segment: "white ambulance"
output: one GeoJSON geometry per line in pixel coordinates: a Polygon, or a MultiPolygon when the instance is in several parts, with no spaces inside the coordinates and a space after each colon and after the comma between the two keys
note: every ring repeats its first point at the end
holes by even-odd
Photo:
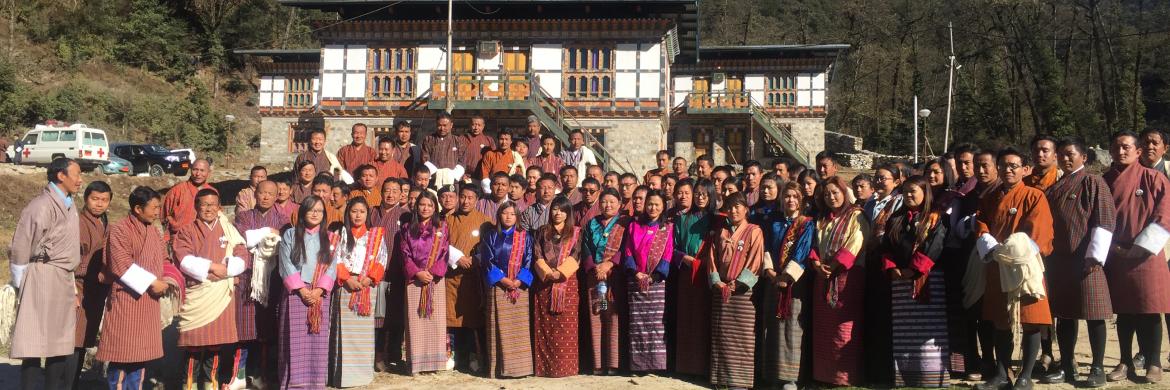
{"type": "Polygon", "coordinates": [[[110,150],[106,134],[103,130],[89,127],[84,124],[69,124],[52,121],[37,125],[24,136],[17,144],[10,147],[12,160],[20,164],[33,165],[47,165],[54,159],[62,157],[73,158],[86,170],[108,163],[110,150]]]}

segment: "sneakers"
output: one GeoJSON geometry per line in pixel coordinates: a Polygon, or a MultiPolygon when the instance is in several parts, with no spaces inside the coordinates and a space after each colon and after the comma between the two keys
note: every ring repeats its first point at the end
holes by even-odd
{"type": "Polygon", "coordinates": [[[234,377],[228,384],[225,384],[223,388],[227,390],[242,390],[246,388],[246,379],[242,379],[238,377],[234,377]]]}

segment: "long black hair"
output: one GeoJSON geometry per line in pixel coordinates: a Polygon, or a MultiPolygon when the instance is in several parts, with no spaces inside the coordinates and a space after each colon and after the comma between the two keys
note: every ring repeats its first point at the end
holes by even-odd
{"type": "Polygon", "coordinates": [[[924,198],[912,221],[908,218],[910,210],[909,206],[902,207],[893,213],[887,222],[885,233],[893,243],[898,243],[907,226],[914,227],[914,242],[920,244],[924,241],[931,227],[925,221],[930,215],[932,208],[932,191],[928,180],[922,176],[913,176],[903,181],[899,186],[902,193],[906,193],[912,187],[918,187],[923,193],[924,198]]]}
{"type": "Polygon", "coordinates": [[[708,214],[715,214],[717,211],[717,205],[718,196],[712,180],[703,178],[694,183],[694,196],[692,208],[698,208],[698,194],[703,193],[707,196],[708,204],[700,210],[708,214]]]}
{"type": "Polygon", "coordinates": [[[302,265],[308,257],[305,248],[305,232],[309,229],[307,215],[316,205],[320,204],[322,211],[322,220],[318,227],[318,234],[319,244],[316,262],[320,264],[327,264],[329,261],[329,235],[325,226],[327,222],[325,218],[325,208],[327,207],[323,199],[313,195],[309,195],[302,202],[298,210],[298,219],[295,227],[294,242],[291,254],[291,260],[294,265],[302,265]]]}
{"type": "Polygon", "coordinates": [[[428,200],[433,204],[434,210],[429,222],[432,227],[436,230],[440,228],[443,220],[440,213],[438,200],[434,194],[427,190],[423,189],[412,206],[410,215],[411,233],[417,236],[421,234],[421,230],[422,223],[418,207],[421,201],[428,200]]]}
{"type": "MultiPolygon", "coordinates": [[[[352,230],[354,226],[350,216],[353,206],[360,205],[365,207],[367,214],[365,226],[369,226],[369,214],[371,210],[367,201],[361,196],[355,196],[349,200],[345,211],[344,222],[344,236],[346,239],[346,246],[347,252],[352,252],[357,238],[353,237],[352,230]]],[[[375,245],[378,243],[368,243],[368,245],[375,245]]]]}
{"type": "Polygon", "coordinates": [[[933,165],[938,165],[944,176],[942,187],[944,189],[953,188],[957,180],[956,176],[952,167],[952,165],[948,159],[941,157],[927,162],[924,170],[924,174],[929,174],[929,167],[933,165]]]}
{"type": "Polygon", "coordinates": [[[546,240],[562,243],[572,239],[571,234],[574,227],[573,223],[571,202],[564,195],[557,195],[550,204],[548,212],[549,220],[543,229],[546,240]],[[553,225],[551,216],[553,211],[558,211],[562,212],[567,216],[563,227],[559,233],[553,225]],[[560,239],[556,239],[558,235],[560,239]]]}
{"type": "Polygon", "coordinates": [[[663,192],[659,190],[650,189],[647,192],[645,201],[644,201],[642,214],[646,221],[659,223],[667,221],[667,213],[665,209],[666,201],[667,198],[663,192]],[[663,209],[659,216],[655,220],[651,221],[645,207],[649,204],[650,197],[658,197],[663,204],[663,209]]]}

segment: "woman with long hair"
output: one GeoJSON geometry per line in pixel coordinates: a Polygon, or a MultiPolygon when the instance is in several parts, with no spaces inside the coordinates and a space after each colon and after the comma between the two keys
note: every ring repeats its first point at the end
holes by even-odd
{"type": "Polygon", "coordinates": [[[405,280],[406,301],[403,307],[406,319],[406,363],[411,374],[425,372],[446,370],[449,358],[447,349],[445,284],[441,279],[447,271],[449,246],[447,225],[438,213],[438,201],[430,191],[422,191],[414,202],[413,212],[409,223],[400,230],[397,237],[397,256],[401,256],[405,280]]]}
{"type": "Polygon", "coordinates": [[[965,245],[954,228],[959,222],[962,207],[961,202],[964,195],[956,186],[957,180],[953,163],[954,159],[945,156],[927,162],[924,168],[924,174],[931,188],[931,209],[940,214],[940,221],[947,229],[947,237],[944,241],[943,249],[939,257],[942,261],[938,265],[945,276],[944,281],[946,296],[946,311],[950,370],[957,374],[977,373],[979,369],[978,354],[973,351],[976,347],[969,322],[971,317],[963,303],[964,296],[963,281],[966,274],[967,263],[970,247],[965,245]]]}
{"type": "Polygon", "coordinates": [[[755,305],[751,298],[763,264],[764,250],[764,239],[760,228],[747,220],[749,209],[744,193],[734,193],[724,198],[723,211],[728,217],[726,223],[701,256],[708,269],[709,284],[712,290],[711,383],[718,387],[749,388],[754,384],[755,342],[754,326],[756,314],[755,305]]]}
{"type": "Polygon", "coordinates": [[[810,267],[809,260],[815,234],[815,218],[802,214],[803,194],[797,182],[788,182],[782,187],[779,205],[776,211],[769,215],[762,226],[767,256],[764,260],[764,273],[768,282],[763,287],[764,297],[760,313],[760,324],[763,331],[762,356],[757,356],[757,362],[762,362],[763,377],[768,381],[779,381],[784,390],[794,390],[801,371],[804,335],[810,322],[809,299],[813,273],[804,271],[810,267]]]}
{"type": "Polygon", "coordinates": [[[636,372],[659,371],[666,369],[665,310],[665,279],[669,275],[673,244],[673,227],[664,216],[665,196],[660,191],[650,190],[646,196],[644,211],[636,218],[630,222],[623,239],[622,264],[627,274],[630,351],[630,370],[636,372]]]}
{"type": "Polygon", "coordinates": [[[717,226],[715,206],[716,192],[713,183],[708,179],[682,179],[675,187],[675,208],[670,215],[674,231],[674,240],[671,276],[673,296],[667,303],[672,309],[674,332],[673,354],[676,372],[689,375],[706,376],[710,367],[710,312],[711,296],[705,264],[697,259],[702,247],[717,226]]]}
{"type": "Polygon", "coordinates": [[[760,199],[754,204],[750,206],[748,221],[760,227],[764,222],[779,206],[778,202],[780,186],[787,182],[779,180],[777,176],[773,173],[768,173],[760,180],[760,199]]]}
{"type": "Polygon", "coordinates": [[[815,171],[807,169],[802,169],[795,180],[800,187],[805,203],[802,209],[802,214],[816,218],[818,215],[818,210],[817,191],[818,187],[822,184],[815,171]]]}
{"type": "Polygon", "coordinates": [[[866,293],[865,282],[864,247],[867,223],[860,209],[855,206],[846,181],[837,176],[832,176],[819,187],[816,198],[820,212],[816,226],[816,247],[811,258],[814,282],[812,302],[814,322],[812,332],[812,370],[814,380],[830,384],[844,386],[863,383],[864,362],[863,357],[863,304],[866,293]]]}
{"type": "Polygon", "coordinates": [[[948,344],[945,281],[946,274],[943,268],[934,266],[940,261],[947,232],[944,216],[933,209],[931,187],[926,178],[917,175],[905,181],[899,191],[904,199],[904,207],[894,212],[889,219],[885,234],[877,248],[880,254],[881,264],[874,264],[886,273],[890,289],[892,341],[894,385],[898,387],[940,387],[948,385],[950,360],[948,344]]]}
{"type": "Polygon", "coordinates": [[[582,262],[586,281],[587,311],[589,317],[594,374],[602,375],[615,374],[620,367],[621,360],[620,335],[622,328],[621,316],[625,311],[625,274],[618,268],[620,260],[619,255],[628,218],[620,216],[621,206],[620,194],[615,190],[606,188],[599,197],[600,214],[586,222],[582,242],[582,262]]]}
{"type": "Polygon", "coordinates": [[[387,262],[387,252],[383,228],[368,225],[370,209],[364,197],[353,197],[347,204],[344,227],[330,236],[334,245],[332,258],[337,270],[337,287],[332,300],[332,316],[333,320],[331,385],[340,388],[366,385],[372,382],[374,377],[375,333],[376,324],[373,311],[379,296],[373,292],[382,280],[387,262]]]}
{"type": "Polygon", "coordinates": [[[572,225],[570,201],[563,196],[556,196],[549,206],[549,223],[534,232],[535,239],[533,255],[536,280],[532,298],[534,356],[536,361],[535,374],[541,377],[564,377],[578,375],[578,308],[579,296],[577,275],[580,253],[579,241],[580,229],[572,225]]]}
{"type": "Polygon", "coordinates": [[[529,376],[533,374],[533,363],[528,291],[533,285],[532,265],[534,236],[517,227],[518,214],[515,202],[505,200],[498,208],[496,214],[496,225],[481,239],[477,253],[479,264],[483,265],[489,292],[486,298],[487,314],[486,325],[488,360],[488,376],[492,378],[529,376]]]}
{"type": "Polygon", "coordinates": [[[888,278],[881,266],[881,252],[878,247],[882,241],[889,217],[902,208],[903,198],[898,190],[904,178],[903,173],[904,169],[895,164],[885,164],[877,167],[874,172],[873,181],[874,196],[863,205],[863,214],[867,218],[870,229],[865,251],[871,258],[862,261],[874,265],[866,268],[866,278],[867,293],[864,301],[866,324],[864,330],[866,343],[866,379],[871,383],[888,386],[893,383],[893,362],[889,360],[893,346],[890,340],[892,316],[888,278]]]}
{"type": "Polygon", "coordinates": [[[287,292],[287,297],[281,308],[278,376],[278,385],[283,388],[325,389],[328,377],[331,313],[326,304],[335,282],[336,266],[329,253],[329,234],[324,227],[326,202],[317,196],[309,195],[302,201],[298,210],[298,223],[283,233],[279,248],[280,274],[287,292]]]}

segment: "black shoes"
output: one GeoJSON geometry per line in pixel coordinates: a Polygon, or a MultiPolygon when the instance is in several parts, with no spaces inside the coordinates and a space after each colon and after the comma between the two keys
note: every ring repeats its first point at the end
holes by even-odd
{"type": "Polygon", "coordinates": [[[1015,383],[1011,388],[1014,390],[1033,390],[1033,381],[1029,378],[1018,378],[1015,383]]]}
{"type": "Polygon", "coordinates": [[[973,386],[973,389],[978,390],[1001,390],[1012,389],[1011,383],[1007,379],[1000,375],[998,375],[980,384],[973,386]]]}
{"type": "Polygon", "coordinates": [[[1075,380],[1075,373],[1071,372],[1067,372],[1055,367],[1046,373],[1040,378],[1040,383],[1045,384],[1050,384],[1073,383],[1075,380]]]}
{"type": "Polygon", "coordinates": [[[1106,376],[1103,367],[1097,366],[1091,367],[1091,368],[1084,386],[1092,388],[1104,387],[1107,381],[1106,376]]]}

